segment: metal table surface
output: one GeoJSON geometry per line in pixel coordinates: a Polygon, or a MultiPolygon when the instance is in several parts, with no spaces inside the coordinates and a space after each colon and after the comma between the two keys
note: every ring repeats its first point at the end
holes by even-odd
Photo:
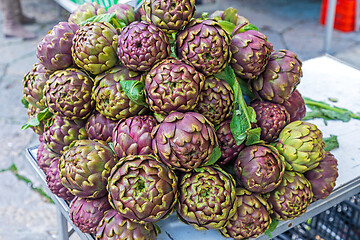
{"type": "MultiPolygon", "coordinates": [[[[317,119],[309,121],[318,126],[325,138],[331,135],[337,135],[340,147],[331,151],[338,160],[338,164],[339,176],[336,182],[336,187],[330,196],[326,199],[317,201],[311,204],[306,213],[297,218],[287,221],[281,221],[275,231],[272,233],[273,237],[280,234],[352,196],[360,191],[360,120],[353,119],[348,122],[334,121],[329,121],[326,126],[322,120],[317,119]]],[[[360,112],[360,71],[345,64],[329,56],[324,56],[317,58],[308,60],[303,63],[303,69],[304,75],[298,88],[302,95],[313,99],[330,103],[329,98],[337,98],[338,102],[335,105],[346,108],[354,112],[360,112]]],[[[158,236],[159,240],[203,239],[213,240],[218,239],[225,239],[216,230],[198,231],[192,227],[182,223],[178,220],[174,213],[168,219],[159,221],[157,224],[163,232],[158,236]]],[[[54,201],[61,216],[59,217],[62,240],[68,239],[66,221],[69,221],[68,212],[68,204],[54,195],[50,193],[47,187],[44,174],[36,164],[36,155],[37,147],[27,148],[27,157],[35,172],[41,179],[44,187],[54,201]]],[[[94,239],[91,235],[81,233],[75,226],[74,230],[83,240],[94,239]]],[[[265,235],[261,235],[256,239],[261,240],[270,239],[265,235]]]]}

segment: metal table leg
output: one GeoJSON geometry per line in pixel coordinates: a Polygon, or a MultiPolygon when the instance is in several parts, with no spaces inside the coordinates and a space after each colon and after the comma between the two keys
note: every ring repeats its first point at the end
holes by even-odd
{"type": "Polygon", "coordinates": [[[335,18],[336,2],[338,1],[334,0],[330,0],[329,2],[328,0],[328,5],[326,19],[325,38],[325,43],[324,41],[325,48],[324,46],[325,53],[329,53],[329,51],[331,43],[332,36],[334,23],[335,18]]]}
{"type": "Polygon", "coordinates": [[[69,240],[68,225],[68,224],[66,219],[58,208],[57,209],[57,215],[58,227],[59,239],[62,240],[69,240]]]}

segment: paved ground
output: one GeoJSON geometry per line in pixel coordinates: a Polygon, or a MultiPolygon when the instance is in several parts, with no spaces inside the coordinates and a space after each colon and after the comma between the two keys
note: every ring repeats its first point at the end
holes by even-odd
{"type": "MultiPolygon", "coordinates": [[[[2,26],[0,26],[0,115],[0,169],[4,169],[0,173],[0,239],[11,240],[20,240],[25,239],[40,240],[57,239],[56,208],[32,188],[39,188],[39,183],[33,174],[25,159],[25,148],[38,144],[37,136],[30,130],[22,131],[21,127],[27,120],[26,112],[20,101],[22,94],[22,79],[36,61],[35,52],[37,44],[40,40],[57,22],[66,20],[68,13],[51,0],[22,0],[28,15],[36,17],[37,23],[26,27],[38,35],[37,39],[30,41],[23,41],[16,39],[4,39],[1,34],[2,26]],[[19,174],[32,182],[27,183],[19,178],[11,171],[5,171],[14,164],[17,168],[19,174]]],[[[240,14],[246,17],[264,33],[273,44],[275,49],[286,48],[298,54],[300,59],[304,60],[324,54],[323,49],[324,27],[318,24],[321,1],[317,0],[289,1],[283,0],[224,0],[221,6],[225,8],[231,6],[238,9],[240,14]]],[[[332,54],[346,62],[360,68],[360,33],[345,33],[334,31],[332,54]]]]}

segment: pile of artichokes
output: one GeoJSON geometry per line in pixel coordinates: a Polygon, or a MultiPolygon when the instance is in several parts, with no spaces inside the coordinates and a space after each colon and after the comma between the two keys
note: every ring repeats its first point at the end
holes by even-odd
{"type": "Polygon", "coordinates": [[[56,195],[68,201],[72,222],[84,232],[93,234],[98,239],[156,239],[159,230],[155,223],[175,212],[181,221],[199,230],[216,229],[224,236],[239,239],[253,238],[265,232],[274,220],[288,220],[303,214],[311,202],[328,197],[334,187],[337,176],[337,161],[331,153],[325,151],[321,131],[314,124],[302,121],[306,111],[304,100],[296,88],[302,76],[301,63],[296,54],[288,50],[275,50],[265,35],[234,9],[230,8],[195,18],[195,0],[146,0],[138,12],[126,4],[117,4],[107,10],[95,3],[86,3],[78,7],[71,15],[68,22],[60,22],[42,39],[37,48],[37,62],[23,80],[23,102],[28,108],[29,121],[23,128],[31,127],[40,139],[37,157],[38,166],[46,173],[49,189],[56,195]]]}

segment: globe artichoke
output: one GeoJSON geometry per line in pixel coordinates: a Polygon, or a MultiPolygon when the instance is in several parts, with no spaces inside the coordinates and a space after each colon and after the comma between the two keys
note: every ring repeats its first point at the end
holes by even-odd
{"type": "Polygon", "coordinates": [[[172,112],[178,111],[179,112],[191,111],[195,108],[199,98],[199,94],[204,84],[205,78],[201,73],[197,72],[193,66],[183,61],[171,58],[168,58],[155,65],[148,73],[145,80],[145,88],[146,100],[151,110],[158,114],[166,115],[172,112]]]}
{"type": "Polygon", "coordinates": [[[306,107],[305,102],[300,93],[298,90],[296,90],[292,92],[288,99],[285,100],[282,104],[290,115],[290,122],[301,120],[305,117],[306,113],[306,107]]]}
{"type": "Polygon", "coordinates": [[[185,174],[179,179],[179,200],[176,209],[180,220],[187,224],[191,225],[198,230],[213,229],[218,229],[223,228],[231,217],[235,214],[236,208],[236,201],[235,182],[233,178],[219,167],[213,166],[206,166],[197,171],[193,171],[185,174]]]}
{"type": "Polygon", "coordinates": [[[214,76],[211,76],[206,78],[204,86],[200,92],[199,101],[194,111],[199,113],[206,117],[213,125],[218,125],[226,119],[227,119],[232,115],[232,111],[234,106],[234,96],[233,91],[229,84],[224,80],[219,79],[214,76]]]}
{"type": "Polygon", "coordinates": [[[107,196],[102,197],[94,199],[90,199],[75,197],[71,202],[69,208],[69,216],[73,223],[77,227],[84,233],[91,233],[96,234],[96,229],[100,222],[104,218],[104,213],[112,208],[108,200],[107,196]]]}
{"type": "Polygon", "coordinates": [[[101,7],[98,3],[94,2],[87,2],[78,6],[70,15],[68,19],[68,22],[77,24],[79,25],[83,22],[89,18],[94,17],[94,16],[106,13],[106,12],[105,8],[101,7]]]}
{"type": "Polygon", "coordinates": [[[252,127],[261,127],[261,132],[260,139],[264,140],[265,142],[272,143],[278,136],[280,132],[290,121],[290,115],[286,110],[284,106],[270,102],[257,100],[255,100],[250,103],[250,105],[254,110],[256,114],[256,123],[252,127]]]}
{"type": "Polygon", "coordinates": [[[52,74],[44,87],[44,94],[49,111],[52,113],[71,120],[88,118],[95,106],[95,102],[91,99],[91,95],[93,86],[93,79],[84,72],[78,69],[72,68],[68,68],[64,70],[59,70],[52,74]]]}
{"type": "Polygon", "coordinates": [[[219,127],[216,131],[216,134],[221,152],[221,156],[216,163],[220,165],[225,165],[232,162],[237,158],[237,156],[241,150],[245,147],[245,143],[243,143],[239,145],[237,145],[230,128],[230,124],[231,120],[226,120],[221,123],[219,127]]]}
{"type": "Polygon", "coordinates": [[[101,73],[113,67],[118,61],[116,52],[117,40],[117,33],[114,27],[110,23],[106,22],[90,22],[81,27],[75,34],[73,40],[73,44],[71,49],[72,53],[73,59],[76,65],[92,74],[96,75],[101,73]]]}
{"type": "Polygon", "coordinates": [[[270,58],[270,55],[273,49],[273,47],[271,43],[267,41],[267,37],[260,32],[253,30],[249,30],[247,31],[235,34],[232,38],[231,44],[230,48],[232,53],[231,66],[234,70],[235,74],[239,77],[245,80],[252,80],[256,78],[264,71],[267,64],[270,58]]]}
{"type": "Polygon", "coordinates": [[[146,15],[146,20],[157,26],[162,29],[165,33],[169,34],[177,32],[187,25],[191,18],[195,15],[196,9],[195,4],[195,0],[145,0],[143,5],[143,9],[146,15]]]}
{"type": "Polygon", "coordinates": [[[47,185],[50,191],[57,196],[67,201],[71,201],[75,196],[65,187],[62,184],[61,179],[59,173],[59,168],[58,168],[60,156],[54,158],[49,167],[46,171],[46,179],[47,185]]]}
{"type": "Polygon", "coordinates": [[[117,210],[112,209],[105,212],[104,216],[97,228],[96,237],[97,240],[121,240],[125,239],[130,240],[156,240],[156,235],[157,237],[158,232],[156,228],[152,223],[140,224],[123,217],[117,210]]]}
{"type": "Polygon", "coordinates": [[[123,66],[117,66],[100,75],[96,76],[94,86],[92,93],[92,97],[96,103],[96,110],[106,117],[111,119],[115,121],[124,118],[126,118],[137,115],[142,115],[147,113],[147,109],[144,105],[140,105],[129,99],[122,88],[121,83],[123,81],[142,81],[140,73],[131,71],[123,66]]]}
{"type": "Polygon", "coordinates": [[[59,70],[64,69],[72,65],[73,61],[71,53],[72,41],[75,33],[79,28],[79,26],[73,23],[65,22],[60,22],[54,26],[52,30],[41,40],[37,47],[37,52],[36,54],[39,61],[41,63],[49,70],[59,70]]]}
{"type": "Polygon", "coordinates": [[[187,60],[192,63],[197,70],[206,76],[213,75],[220,72],[225,68],[231,57],[230,44],[231,40],[225,31],[221,28],[220,24],[213,20],[205,20],[195,19],[190,22],[185,29],[178,33],[176,44],[176,51],[179,58],[187,60]]]}
{"type": "Polygon", "coordinates": [[[213,150],[218,144],[216,136],[211,124],[205,117],[198,113],[190,112],[183,113],[175,112],[169,115],[158,125],[153,129],[152,134],[153,139],[152,146],[155,154],[160,156],[161,161],[171,168],[183,171],[189,171],[202,165],[207,163],[211,155],[213,150]]]}
{"type": "MultiPolygon", "coordinates": [[[[30,121],[32,119],[37,118],[37,116],[41,110],[41,109],[36,107],[31,104],[29,104],[27,110],[28,118],[29,116],[28,121],[30,121]]],[[[44,121],[40,121],[39,125],[35,126],[31,126],[31,128],[34,132],[35,133],[39,135],[42,135],[44,131],[45,125],[44,126],[44,121]]]]}
{"type": "Polygon", "coordinates": [[[59,163],[60,175],[63,185],[68,188],[71,193],[81,198],[99,198],[107,194],[106,188],[110,171],[117,161],[116,157],[106,142],[99,140],[76,140],[68,150],[64,152],[60,159],[59,163]]]}
{"type": "Polygon", "coordinates": [[[245,26],[249,24],[249,22],[245,17],[241,16],[237,13],[237,10],[230,7],[223,11],[221,11],[219,10],[212,13],[209,18],[214,19],[220,18],[222,20],[227,21],[234,24],[234,25],[239,26],[237,25],[245,26]]]}
{"type": "Polygon", "coordinates": [[[46,103],[43,92],[44,87],[47,81],[52,73],[52,71],[48,70],[40,63],[35,63],[33,66],[32,70],[25,75],[23,81],[23,88],[24,98],[32,105],[38,108],[43,109],[46,107],[46,103]]]}
{"type": "Polygon", "coordinates": [[[106,142],[112,142],[112,134],[113,130],[117,123],[117,122],[107,118],[101,114],[97,112],[93,114],[87,119],[87,121],[85,127],[85,128],[88,138],[92,140],[96,139],[98,140],[102,140],[106,142]]]}
{"type": "Polygon", "coordinates": [[[113,147],[115,152],[120,159],[126,156],[131,155],[144,155],[153,154],[152,145],[152,141],[151,132],[153,128],[158,124],[154,117],[150,116],[135,116],[129,118],[120,120],[116,126],[113,131],[113,147]]]}
{"type": "Polygon", "coordinates": [[[288,50],[281,50],[272,52],[270,59],[263,73],[259,75],[259,77],[250,82],[252,89],[253,93],[260,99],[277,103],[282,104],[285,100],[289,98],[290,94],[295,90],[296,86],[300,83],[300,79],[302,76],[302,72],[301,68],[302,64],[300,60],[298,59],[296,54],[288,50]]]}
{"type": "Polygon", "coordinates": [[[111,14],[114,13],[115,13],[118,20],[120,20],[127,25],[128,25],[132,22],[135,21],[135,12],[133,7],[128,4],[124,3],[119,3],[112,5],[109,9],[108,7],[107,13],[111,14]]]}
{"type": "Polygon", "coordinates": [[[237,202],[236,207],[236,212],[229,220],[225,227],[219,230],[221,234],[225,237],[230,237],[236,240],[241,239],[255,238],[265,232],[269,228],[272,221],[270,217],[271,209],[270,205],[266,201],[263,197],[255,193],[250,192],[245,189],[241,188],[237,188],[236,191],[237,202]]]}
{"type": "Polygon", "coordinates": [[[159,159],[151,155],[129,155],[122,159],[112,170],[107,189],[109,193],[109,200],[112,206],[124,217],[140,223],[154,222],[167,216],[171,211],[177,200],[177,177],[174,172],[161,163],[159,159]]]}
{"type": "Polygon", "coordinates": [[[87,135],[85,129],[86,120],[67,120],[59,116],[55,115],[54,114],[54,118],[49,119],[45,125],[45,130],[43,136],[48,148],[58,154],[62,154],[64,150],[68,149],[68,147],[74,140],[83,139],[87,139],[87,135]]]}
{"type": "Polygon", "coordinates": [[[280,132],[278,142],[276,143],[276,147],[281,155],[285,157],[287,170],[295,171],[303,173],[314,168],[318,165],[320,160],[323,158],[325,153],[324,148],[325,144],[322,140],[322,133],[317,127],[317,126],[311,123],[300,121],[295,121],[283,127],[285,128],[280,132]]]}
{"type": "Polygon", "coordinates": [[[56,153],[49,149],[44,141],[40,141],[40,144],[38,148],[37,155],[36,160],[37,158],[37,164],[44,173],[46,173],[52,162],[56,160],[56,159],[60,157],[60,155],[56,153]]]}
{"type": "Polygon", "coordinates": [[[128,27],[123,28],[118,38],[118,43],[117,54],[119,58],[123,65],[134,71],[149,71],[155,63],[159,61],[168,57],[171,51],[168,37],[161,29],[150,23],[143,21],[139,22],[132,22],[128,27]]]}
{"type": "Polygon", "coordinates": [[[267,201],[272,207],[273,212],[271,215],[272,218],[278,220],[289,220],[299,216],[306,212],[307,208],[312,201],[313,195],[310,182],[305,178],[303,174],[296,172],[289,171],[285,171],[282,182],[274,191],[267,194],[266,197],[267,201]]]}
{"type": "Polygon", "coordinates": [[[269,145],[252,145],[244,148],[240,152],[234,166],[235,170],[236,178],[240,185],[252,192],[259,193],[264,193],[272,191],[281,183],[285,169],[285,164],[284,159],[278,152],[275,148],[269,145]]]}
{"type": "Polygon", "coordinates": [[[304,176],[308,179],[311,184],[312,191],[314,196],[313,200],[323,199],[327,198],[335,187],[335,182],[338,176],[337,161],[335,157],[329,152],[325,152],[324,158],[320,160],[319,165],[315,168],[304,173],[304,176]]]}

